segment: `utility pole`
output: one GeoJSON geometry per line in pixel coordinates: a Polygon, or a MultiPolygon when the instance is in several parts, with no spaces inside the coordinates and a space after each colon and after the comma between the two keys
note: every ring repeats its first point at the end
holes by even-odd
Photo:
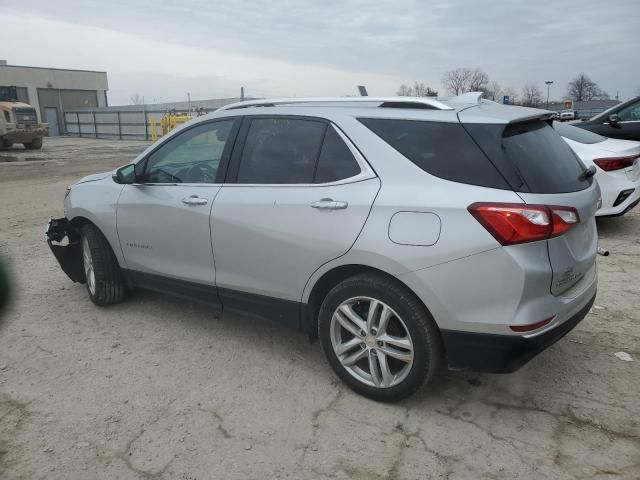
{"type": "Polygon", "coordinates": [[[545,81],[546,86],[547,84],[548,90],[546,106],[547,110],[549,108],[549,104],[550,86],[555,82],[553,81],[545,81]]]}

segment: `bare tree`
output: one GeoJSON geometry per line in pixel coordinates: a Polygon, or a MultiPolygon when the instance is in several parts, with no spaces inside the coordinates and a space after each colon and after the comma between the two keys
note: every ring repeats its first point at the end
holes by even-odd
{"type": "Polygon", "coordinates": [[[604,99],[609,98],[609,95],[604,91],[584,73],[580,73],[579,75],[571,80],[568,85],[567,96],[568,97],[576,101],[587,101],[597,99],[604,99]]]}
{"type": "Polygon", "coordinates": [[[595,84],[592,84],[594,85],[587,89],[586,94],[586,100],[607,99],[609,98],[609,94],[601,89],[595,84]]]}
{"type": "Polygon", "coordinates": [[[143,97],[138,93],[132,93],[134,94],[130,95],[130,100],[133,105],[142,105],[143,103],[143,97]]]}
{"type": "Polygon", "coordinates": [[[477,92],[478,91],[486,92],[487,87],[489,82],[489,77],[487,73],[483,70],[477,67],[472,73],[469,83],[469,91],[477,92]]]}
{"type": "Polygon", "coordinates": [[[522,92],[522,100],[521,105],[529,107],[538,107],[542,103],[543,97],[542,92],[538,86],[534,84],[530,83],[524,86],[522,92]]]}
{"type": "Polygon", "coordinates": [[[413,88],[413,95],[419,97],[437,97],[438,93],[437,91],[433,90],[422,82],[415,81],[413,88]]]}
{"type": "Polygon", "coordinates": [[[486,92],[489,84],[489,76],[484,70],[477,68],[473,70],[468,68],[458,68],[449,71],[444,74],[441,82],[447,92],[452,95],[458,95],[472,91],[481,91],[486,92]]]}
{"type": "Polygon", "coordinates": [[[572,99],[576,101],[583,101],[586,95],[586,91],[593,83],[590,78],[583,73],[581,73],[576,77],[571,80],[568,85],[567,92],[567,96],[572,99]]]}
{"type": "Polygon", "coordinates": [[[405,96],[428,97],[435,97],[438,95],[438,91],[433,90],[422,82],[418,82],[416,81],[412,87],[407,86],[406,84],[402,84],[396,92],[398,96],[405,96]]]}
{"type": "Polygon", "coordinates": [[[441,81],[441,82],[447,92],[452,95],[459,95],[468,91],[470,86],[471,80],[473,76],[473,70],[466,68],[459,68],[445,72],[441,81]]]}
{"type": "Polygon", "coordinates": [[[407,84],[401,84],[399,88],[397,92],[396,91],[397,96],[412,96],[412,88],[406,85],[407,84]]]}
{"type": "Polygon", "coordinates": [[[500,86],[497,81],[493,81],[489,83],[484,91],[485,93],[484,98],[494,101],[498,101],[502,100],[503,90],[500,86]]]}

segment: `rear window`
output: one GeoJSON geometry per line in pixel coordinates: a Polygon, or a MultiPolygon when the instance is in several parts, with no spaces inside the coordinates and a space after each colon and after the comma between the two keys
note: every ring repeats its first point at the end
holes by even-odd
{"type": "Polygon", "coordinates": [[[602,142],[606,140],[606,137],[584,129],[558,122],[553,122],[553,127],[559,135],[573,141],[585,144],[593,144],[602,142]]]}
{"type": "Polygon", "coordinates": [[[572,192],[587,189],[593,182],[593,178],[583,179],[582,177],[585,167],[559,134],[546,122],[538,120],[503,125],[497,124],[464,124],[467,130],[516,191],[527,193],[552,194],[572,192]]]}
{"type": "Polygon", "coordinates": [[[421,169],[432,175],[456,182],[493,188],[504,189],[511,188],[488,158],[477,146],[461,124],[423,121],[369,118],[360,118],[359,121],[421,169]]]}

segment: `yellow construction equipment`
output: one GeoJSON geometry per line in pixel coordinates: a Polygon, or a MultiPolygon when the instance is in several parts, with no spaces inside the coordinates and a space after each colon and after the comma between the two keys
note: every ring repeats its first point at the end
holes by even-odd
{"type": "Polygon", "coordinates": [[[186,114],[178,114],[174,112],[171,112],[164,115],[161,120],[161,127],[164,136],[166,134],[177,126],[191,120],[190,116],[186,114]]]}

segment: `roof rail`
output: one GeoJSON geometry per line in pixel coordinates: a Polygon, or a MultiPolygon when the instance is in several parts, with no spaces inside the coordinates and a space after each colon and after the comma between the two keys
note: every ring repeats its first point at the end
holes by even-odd
{"type": "Polygon", "coordinates": [[[479,91],[473,92],[467,92],[457,96],[447,99],[447,102],[459,104],[479,104],[485,92],[479,91]]]}
{"type": "Polygon", "coordinates": [[[306,104],[304,105],[327,106],[332,104],[335,106],[367,106],[385,108],[431,109],[436,110],[452,110],[453,108],[437,100],[424,97],[316,97],[294,98],[282,98],[253,100],[235,103],[223,106],[217,111],[256,107],[268,107],[306,104]]]}

